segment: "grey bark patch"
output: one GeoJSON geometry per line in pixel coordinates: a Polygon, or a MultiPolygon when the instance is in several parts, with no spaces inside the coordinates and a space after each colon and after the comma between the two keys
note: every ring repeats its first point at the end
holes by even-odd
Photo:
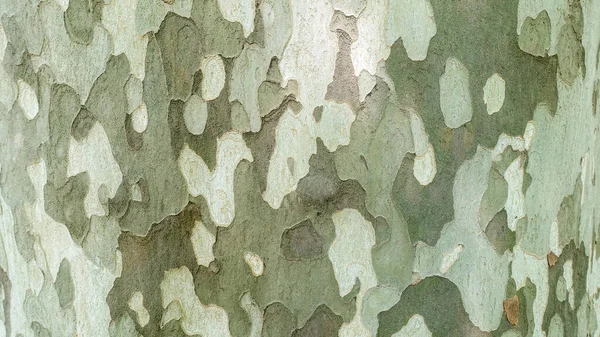
{"type": "Polygon", "coordinates": [[[156,35],[157,40],[161,50],[161,55],[170,95],[172,99],[187,100],[191,94],[194,73],[200,69],[201,46],[202,36],[192,20],[181,17],[173,13],[168,13],[161,24],[160,28],[156,35]]]}
{"type": "Polygon", "coordinates": [[[86,45],[90,43],[93,37],[94,18],[93,11],[93,0],[70,0],[69,5],[64,14],[65,28],[70,38],[77,43],[86,44],[86,45]]]}
{"type": "Polygon", "coordinates": [[[323,106],[319,106],[315,108],[313,112],[313,116],[315,120],[317,123],[321,121],[323,110],[323,106]]]}
{"type": "Polygon", "coordinates": [[[333,79],[333,80],[328,86],[325,99],[341,103],[347,103],[355,109],[359,106],[359,96],[358,79],[355,75],[351,55],[351,48],[352,40],[346,31],[338,30],[338,41],[339,49],[337,56],[333,79]]]}
{"type": "MultiPolygon", "coordinates": [[[[48,183],[54,184],[57,188],[63,186],[69,179],[67,175],[68,157],[68,153],[70,137],[70,129],[75,118],[81,109],[80,99],[74,90],[66,85],[61,84],[59,85],[53,85],[50,94],[50,109],[48,119],[50,133],[48,142],[44,146],[48,175],[48,183]]],[[[52,202],[52,199],[45,198],[45,203],[52,202]]]]}
{"type": "Polygon", "coordinates": [[[279,302],[274,302],[266,307],[264,311],[264,320],[262,332],[262,337],[290,337],[296,326],[296,318],[285,305],[279,302]]]}
{"type": "Polygon", "coordinates": [[[279,84],[282,80],[282,76],[279,67],[279,61],[277,57],[272,57],[269,67],[267,72],[266,81],[274,82],[279,84]]]}
{"type": "Polygon", "coordinates": [[[356,41],[358,37],[358,29],[356,19],[354,16],[347,16],[341,11],[335,10],[332,18],[330,26],[330,31],[337,31],[337,32],[341,31],[345,32],[349,36],[352,41],[356,41]]]}
{"type": "Polygon", "coordinates": [[[96,119],[93,115],[89,110],[85,108],[81,108],[79,112],[73,121],[71,128],[71,135],[78,141],[82,141],[86,138],[89,133],[90,129],[95,125],[96,119]]]}
{"type": "Polygon", "coordinates": [[[294,99],[290,97],[283,100],[277,107],[264,117],[260,132],[256,133],[248,133],[244,134],[244,140],[251,151],[254,158],[253,167],[256,172],[258,180],[260,184],[260,190],[263,191],[266,189],[267,174],[270,160],[276,144],[275,139],[275,134],[278,123],[281,116],[291,104],[294,99]]]}
{"type": "Polygon", "coordinates": [[[343,322],[342,318],[339,316],[334,314],[328,306],[324,305],[320,305],[316,309],[313,314],[305,324],[303,327],[293,332],[292,337],[333,337],[337,336],[339,328],[340,328],[343,322]]]}
{"type": "Polygon", "coordinates": [[[315,229],[310,220],[306,220],[283,232],[281,240],[281,251],[284,257],[291,260],[308,259],[319,257],[323,255],[323,240],[320,234],[315,229]]]}
{"type": "Polygon", "coordinates": [[[299,197],[310,204],[319,205],[325,203],[334,198],[339,191],[341,181],[338,176],[335,168],[335,164],[332,153],[327,150],[322,141],[318,138],[317,143],[317,153],[312,156],[309,160],[309,173],[298,182],[297,193],[299,197]]]}
{"type": "Polygon", "coordinates": [[[44,187],[45,211],[56,221],[65,224],[74,242],[81,244],[89,229],[90,222],[85,212],[84,201],[89,189],[89,176],[86,171],[70,178],[65,184],[58,187],[51,183],[47,183],[44,187]]]}
{"type": "Polygon", "coordinates": [[[376,237],[376,243],[374,249],[380,247],[387,243],[391,238],[391,229],[387,221],[384,217],[378,216],[373,223],[374,228],[376,237]]]}
{"type": "Polygon", "coordinates": [[[74,289],[73,280],[71,274],[71,264],[67,259],[63,259],[59,267],[54,286],[58,295],[59,302],[60,306],[64,309],[71,305],[74,299],[74,289]]]}
{"type": "Polygon", "coordinates": [[[127,300],[134,292],[139,291],[144,294],[144,304],[150,315],[150,322],[139,331],[144,335],[153,336],[159,334],[159,324],[163,310],[160,289],[160,284],[166,270],[183,266],[193,271],[198,269],[190,238],[191,232],[195,221],[201,218],[199,205],[189,204],[181,213],[166,218],[160,223],[153,226],[146,237],[137,237],[131,233],[123,232],[119,238],[119,249],[122,253],[123,268],[121,276],[115,280],[114,285],[107,298],[112,318],[116,319],[129,310],[127,300]]]}
{"type": "MultiPolygon", "coordinates": [[[[573,23],[569,22],[562,26],[559,36],[557,47],[557,52],[560,77],[569,85],[571,85],[577,76],[580,68],[584,66],[584,58],[585,52],[581,42],[580,37],[578,37],[573,23]]],[[[585,74],[585,70],[581,73],[585,74]]]]}
{"type": "Polygon", "coordinates": [[[2,299],[2,303],[3,321],[5,325],[6,329],[6,334],[10,336],[11,330],[11,313],[12,291],[11,293],[12,287],[12,283],[9,277],[7,272],[0,266],[0,287],[2,287],[2,291],[4,295],[2,299]]]}
{"type": "Polygon", "coordinates": [[[528,17],[526,18],[521,27],[521,33],[519,34],[518,41],[519,48],[525,52],[535,56],[546,57],[550,48],[551,38],[551,26],[549,17],[547,11],[544,10],[539,13],[535,19],[528,17]]]}
{"type": "Polygon", "coordinates": [[[263,48],[264,48],[265,44],[264,27],[264,22],[261,11],[260,12],[257,2],[256,11],[254,17],[254,30],[250,34],[246,40],[246,43],[252,44],[256,44],[263,48]]]}
{"type": "MultiPolygon", "coordinates": [[[[172,320],[163,327],[160,331],[160,336],[177,337],[187,337],[190,336],[186,334],[181,327],[181,322],[178,320],[172,320]]],[[[189,337],[201,337],[198,335],[193,335],[189,337]]]]}
{"type": "Polygon", "coordinates": [[[15,239],[19,253],[23,256],[26,260],[35,259],[34,243],[37,239],[30,232],[31,225],[31,221],[28,215],[28,211],[23,205],[19,205],[15,208],[14,213],[15,225],[14,229],[15,233],[15,239]]]}
{"type": "Polygon", "coordinates": [[[130,146],[132,150],[137,151],[143,146],[143,142],[144,138],[143,133],[139,133],[135,131],[133,127],[132,114],[127,114],[125,117],[125,131],[128,145],[130,146]]]}
{"type": "Polygon", "coordinates": [[[52,337],[52,336],[49,330],[45,328],[42,324],[36,321],[35,321],[31,323],[31,328],[33,332],[35,337],[52,337]]]}
{"type": "Polygon", "coordinates": [[[290,157],[288,157],[286,161],[287,166],[290,173],[291,171],[292,175],[295,171],[295,162],[294,158],[290,157]]]}

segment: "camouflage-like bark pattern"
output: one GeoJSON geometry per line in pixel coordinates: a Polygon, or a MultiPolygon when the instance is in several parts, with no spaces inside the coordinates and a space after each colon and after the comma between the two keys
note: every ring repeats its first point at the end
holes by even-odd
{"type": "Polygon", "coordinates": [[[600,0],[314,0],[0,0],[0,336],[132,337],[149,336],[257,337],[372,336],[600,336],[600,184],[595,184],[600,171],[600,0]]]}

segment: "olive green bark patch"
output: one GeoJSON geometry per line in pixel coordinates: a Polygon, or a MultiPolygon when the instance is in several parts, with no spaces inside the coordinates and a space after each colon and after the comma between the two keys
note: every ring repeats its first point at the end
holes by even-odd
{"type": "Polygon", "coordinates": [[[502,174],[495,169],[491,169],[489,174],[488,181],[488,187],[484,193],[479,211],[480,223],[480,227],[485,231],[489,223],[504,207],[507,198],[508,190],[508,185],[502,174]]]}
{"type": "Polygon", "coordinates": [[[508,228],[507,223],[507,218],[506,211],[502,210],[495,215],[491,220],[487,226],[485,230],[486,236],[490,242],[494,247],[498,255],[502,255],[506,250],[512,250],[512,247],[515,245],[516,239],[515,233],[508,228]]]}
{"type": "Polygon", "coordinates": [[[133,293],[139,291],[144,295],[144,304],[150,315],[150,322],[140,330],[144,335],[157,335],[163,311],[160,289],[160,285],[165,271],[183,266],[195,271],[199,270],[190,239],[191,233],[195,220],[201,219],[199,205],[190,204],[178,215],[168,217],[160,223],[153,226],[146,237],[138,237],[131,233],[123,232],[119,238],[119,248],[123,257],[123,269],[120,277],[116,279],[113,287],[108,295],[107,301],[110,307],[112,319],[116,319],[130,310],[125,299],[130,298],[133,293]]]}
{"type": "Polygon", "coordinates": [[[421,185],[413,176],[414,155],[408,154],[403,160],[393,185],[393,200],[398,211],[406,219],[411,242],[414,244],[419,241],[423,241],[429,245],[435,245],[440,236],[440,232],[444,224],[452,221],[454,212],[452,193],[448,193],[444,188],[451,188],[446,181],[452,178],[447,176],[447,171],[437,172],[437,178],[430,184],[426,186],[421,185]]]}
{"type": "Polygon", "coordinates": [[[564,326],[564,336],[568,337],[577,336],[579,326],[578,310],[583,303],[583,298],[587,295],[586,290],[586,286],[588,266],[588,258],[582,249],[577,247],[578,245],[572,241],[564,248],[553,268],[549,268],[548,274],[549,295],[542,326],[545,331],[549,331],[555,316],[559,315],[564,326]],[[568,268],[572,268],[573,273],[571,280],[565,282],[564,276],[565,274],[564,268],[568,268]],[[562,301],[557,294],[561,291],[560,286],[565,287],[561,290],[566,292],[566,296],[562,301]],[[567,283],[572,289],[566,289],[567,283]],[[571,266],[567,267],[567,262],[571,266]],[[574,304],[573,308],[570,303],[574,304]]]}
{"type": "Polygon", "coordinates": [[[464,331],[471,331],[470,336],[485,336],[469,321],[468,316],[463,307],[459,290],[450,280],[435,276],[426,278],[415,284],[410,286],[403,291],[400,301],[390,309],[379,314],[379,328],[376,336],[389,336],[398,331],[408,322],[409,318],[415,314],[423,316],[428,328],[434,336],[444,336],[448,335],[455,336],[463,335],[464,331]]]}

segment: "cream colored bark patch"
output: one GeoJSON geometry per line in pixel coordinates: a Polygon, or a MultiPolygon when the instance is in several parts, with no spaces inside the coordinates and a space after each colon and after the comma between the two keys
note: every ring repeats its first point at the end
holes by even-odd
{"type": "Polygon", "coordinates": [[[363,70],[358,77],[359,95],[359,101],[364,102],[367,95],[371,92],[374,87],[376,83],[376,77],[365,70],[363,70]]]}
{"type": "Polygon", "coordinates": [[[549,56],[556,55],[556,48],[561,27],[565,24],[566,18],[569,12],[568,5],[569,7],[569,2],[565,0],[519,0],[518,5],[517,34],[521,34],[522,26],[527,17],[536,18],[540,12],[545,11],[547,12],[550,19],[551,29],[551,46],[549,52],[549,56]]]}
{"type": "Polygon", "coordinates": [[[170,304],[174,302],[179,304],[181,311],[181,317],[180,322],[182,330],[188,335],[193,335],[198,334],[205,337],[230,337],[228,316],[224,309],[215,305],[203,305],[195,293],[193,277],[188,268],[184,267],[169,270],[165,272],[163,280],[160,285],[163,308],[167,308],[170,304]]]}
{"type": "Polygon", "coordinates": [[[515,282],[517,290],[524,286],[527,278],[536,286],[536,294],[533,303],[533,337],[541,337],[545,335],[542,329],[543,318],[548,300],[549,291],[548,276],[548,266],[546,258],[538,258],[523,251],[521,247],[518,245],[514,247],[514,255],[512,265],[512,277],[515,282]]]}
{"type": "Polygon", "coordinates": [[[84,202],[85,210],[88,218],[94,215],[102,216],[106,214],[105,205],[106,200],[99,200],[98,190],[103,184],[107,189],[107,198],[113,198],[122,181],[123,177],[119,166],[112,154],[110,143],[103,127],[97,121],[89,132],[88,137],[80,142],[71,136],[69,147],[69,161],[67,171],[69,177],[74,176],[82,172],[87,172],[89,175],[89,190],[84,202]]]}
{"type": "Polygon", "coordinates": [[[433,146],[429,144],[426,151],[423,155],[417,155],[414,160],[413,169],[413,175],[421,185],[425,186],[431,183],[435,177],[437,172],[435,156],[433,146]]]}
{"type": "Polygon", "coordinates": [[[251,323],[251,328],[250,332],[249,337],[261,337],[262,333],[263,321],[263,314],[260,308],[252,298],[249,292],[246,292],[242,297],[241,301],[241,305],[244,310],[247,314],[251,323]]]}
{"type": "Polygon", "coordinates": [[[440,104],[444,119],[445,124],[451,128],[457,128],[471,120],[472,116],[472,104],[469,86],[469,73],[466,67],[458,60],[454,58],[448,58],[446,62],[445,71],[439,80],[440,90],[440,104]]]}
{"type": "Polygon", "coordinates": [[[393,334],[392,337],[431,337],[432,335],[427,326],[422,315],[417,314],[412,316],[404,327],[399,331],[393,334]]]}
{"type": "Polygon", "coordinates": [[[267,188],[263,195],[263,199],[268,202],[271,207],[276,209],[280,207],[282,201],[285,196],[296,189],[299,180],[309,172],[309,160],[312,154],[316,153],[316,137],[321,138],[329,151],[335,151],[339,145],[347,145],[350,140],[350,128],[355,119],[355,115],[348,105],[326,101],[323,110],[321,120],[316,122],[311,111],[304,109],[296,114],[289,106],[280,118],[276,131],[276,146],[269,163],[267,178],[267,188]]]}
{"type": "Polygon", "coordinates": [[[211,217],[217,226],[222,226],[227,227],[233,220],[235,213],[233,185],[234,173],[235,169],[240,161],[245,159],[249,161],[253,160],[252,154],[242,138],[241,134],[236,132],[228,132],[218,139],[217,144],[217,162],[213,172],[210,172],[204,161],[186,144],[180,153],[178,161],[180,169],[187,183],[189,193],[193,196],[203,195],[208,203],[211,217]]]}
{"type": "Polygon", "coordinates": [[[371,259],[371,249],[375,243],[375,232],[370,222],[364,219],[362,215],[355,209],[344,209],[333,214],[332,218],[335,228],[336,236],[329,249],[328,255],[333,267],[335,276],[339,286],[340,296],[344,296],[352,290],[357,278],[360,280],[360,290],[356,300],[356,314],[351,322],[343,324],[339,331],[339,337],[370,336],[370,332],[362,322],[362,307],[364,296],[369,288],[377,286],[377,280],[371,259]]]}
{"type": "Polygon", "coordinates": [[[487,113],[490,115],[500,110],[503,104],[505,97],[505,82],[503,78],[498,74],[494,73],[491,77],[487,79],[486,83],[483,89],[484,93],[483,98],[487,109],[487,113]]]}
{"type": "Polygon", "coordinates": [[[270,62],[270,58],[261,47],[255,44],[247,44],[239,56],[235,59],[230,82],[230,93],[229,100],[232,101],[238,100],[243,106],[249,119],[251,132],[258,132],[261,127],[261,120],[258,96],[258,89],[261,83],[266,80],[268,70],[270,62]]]}
{"type": "MultiPolygon", "coordinates": [[[[4,67],[0,67],[0,107],[7,111],[11,109],[17,94],[18,89],[11,77],[6,71],[4,67]]],[[[8,42],[3,26],[0,23],[0,63],[4,58],[5,52],[8,42]]]]}
{"type": "Polygon", "coordinates": [[[55,282],[61,262],[66,259],[70,262],[72,270],[71,276],[73,280],[74,292],[73,307],[77,316],[76,328],[78,336],[90,336],[109,337],[108,329],[111,320],[109,307],[106,300],[116,277],[120,276],[122,265],[118,251],[115,272],[96,265],[87,258],[85,253],[81,247],[73,241],[69,232],[65,225],[56,222],[45,212],[44,187],[47,183],[45,162],[43,160],[38,163],[27,167],[27,171],[35,190],[35,204],[26,205],[26,212],[28,219],[32,225],[30,232],[36,239],[36,263],[43,268],[44,275],[48,275],[50,282],[55,282]]]}
{"type": "Polygon", "coordinates": [[[31,276],[28,270],[27,262],[23,257],[19,251],[18,245],[15,234],[15,220],[11,210],[2,195],[0,195],[0,205],[2,209],[0,213],[0,245],[3,249],[0,253],[0,267],[6,271],[8,277],[12,283],[10,291],[4,292],[4,287],[0,287],[1,295],[0,297],[3,301],[6,297],[11,296],[11,305],[5,309],[3,307],[3,317],[7,317],[8,321],[1,321],[5,325],[10,324],[13,330],[33,335],[26,315],[24,303],[30,288],[30,283],[29,279],[31,276]]]}
{"type": "Polygon", "coordinates": [[[208,231],[202,222],[198,220],[193,227],[190,239],[198,265],[202,265],[208,267],[210,263],[214,260],[213,246],[216,241],[215,237],[212,233],[208,231]]]}
{"type": "Polygon", "coordinates": [[[264,264],[261,258],[256,254],[252,252],[246,252],[244,255],[244,259],[248,266],[249,266],[252,273],[255,277],[261,276],[263,274],[264,270],[264,264]]]}
{"type": "Polygon", "coordinates": [[[276,142],[275,149],[269,163],[269,167],[267,177],[267,188],[263,195],[263,199],[268,202],[271,207],[276,209],[280,207],[283,197],[296,189],[298,181],[308,173],[309,169],[309,159],[312,154],[316,153],[316,144],[312,134],[312,115],[304,111],[297,114],[289,107],[280,118],[276,131],[276,142]],[[288,165],[288,157],[295,165],[288,165]]]}
{"type": "Polygon", "coordinates": [[[143,82],[135,76],[131,75],[128,80],[125,86],[125,91],[127,99],[128,104],[128,108],[127,113],[130,114],[142,104],[143,104],[143,82]]]}
{"type": "Polygon", "coordinates": [[[341,104],[329,101],[327,101],[324,106],[321,120],[316,123],[314,132],[316,136],[320,138],[329,151],[334,152],[340,145],[348,145],[350,141],[350,127],[355,119],[355,115],[351,108],[346,104],[341,104]]]}
{"type": "Polygon", "coordinates": [[[113,45],[109,34],[102,25],[95,25],[93,29],[93,38],[88,45],[81,44],[71,40],[67,33],[62,9],[53,2],[46,2],[40,8],[40,14],[44,19],[46,36],[52,38],[47,38],[40,56],[39,65],[48,64],[52,70],[57,82],[68,84],[79,94],[82,105],[86,102],[90,90],[94,82],[104,71],[107,60],[111,53],[113,45]],[[77,69],[85,69],[85,71],[73,71],[77,69]]]}
{"type": "Polygon", "coordinates": [[[201,64],[202,78],[201,88],[202,98],[207,101],[215,99],[219,96],[225,84],[225,76],[226,78],[224,63],[219,55],[211,55],[203,60],[201,64]]]}
{"type": "Polygon", "coordinates": [[[191,134],[196,135],[201,135],[204,131],[206,123],[208,116],[208,110],[207,103],[203,99],[193,93],[184,107],[184,111],[183,115],[185,124],[187,129],[191,134]]]}
{"type": "Polygon", "coordinates": [[[413,141],[415,149],[415,153],[417,156],[421,156],[425,154],[428,149],[429,145],[429,138],[424,126],[423,122],[421,118],[418,114],[413,111],[409,111],[410,119],[411,132],[413,137],[413,141]]]}
{"type": "Polygon", "coordinates": [[[147,107],[144,102],[134,109],[131,115],[132,128],[138,133],[143,133],[147,129],[148,123],[148,114],[147,107]]]}
{"type": "Polygon", "coordinates": [[[455,263],[458,258],[464,247],[461,243],[452,250],[442,256],[442,259],[440,267],[440,273],[444,274],[445,273],[449,270],[451,266],[455,263]]]}
{"type": "Polygon", "coordinates": [[[564,263],[563,268],[563,276],[565,280],[565,285],[568,292],[568,301],[571,307],[571,309],[575,309],[575,295],[573,287],[574,283],[573,274],[574,273],[573,268],[573,260],[570,259],[564,263]]]}
{"type": "Polygon", "coordinates": [[[17,80],[18,90],[18,101],[19,105],[25,116],[28,120],[33,120],[37,115],[39,111],[39,106],[36,93],[31,86],[24,81],[20,79],[17,80]]]}
{"type": "Polygon", "coordinates": [[[134,292],[128,302],[128,307],[136,313],[138,322],[142,328],[148,324],[150,318],[148,310],[144,307],[143,300],[143,294],[140,292],[134,292]]]}
{"type": "Polygon", "coordinates": [[[341,11],[347,16],[353,16],[358,17],[361,12],[362,12],[366,5],[366,0],[332,0],[332,3],[335,10],[341,11]]]}
{"type": "Polygon", "coordinates": [[[389,58],[390,48],[386,43],[385,28],[385,21],[387,14],[387,1],[383,0],[370,0],[366,2],[366,7],[357,19],[358,34],[358,38],[351,46],[351,55],[356,77],[364,70],[368,71],[370,74],[375,75],[379,61],[389,58]]]}
{"type": "Polygon", "coordinates": [[[248,37],[254,29],[255,1],[253,0],[218,0],[220,10],[222,14],[225,19],[231,22],[238,22],[242,25],[245,37],[248,37]]]}
{"type": "Polygon", "coordinates": [[[435,22],[433,8],[428,0],[391,0],[389,4],[389,11],[386,22],[386,42],[390,47],[400,37],[409,58],[414,61],[420,61],[426,58],[430,40],[437,33],[437,27],[435,22]]]}
{"type": "Polygon", "coordinates": [[[298,82],[299,90],[298,100],[306,110],[312,112],[314,108],[322,104],[329,84],[333,81],[334,68],[338,50],[337,35],[329,29],[334,10],[329,1],[317,1],[293,0],[289,2],[293,9],[292,14],[293,30],[292,35],[283,53],[279,66],[283,80],[281,86],[286,87],[289,80],[293,79],[298,82]]]}
{"type": "Polygon", "coordinates": [[[505,208],[507,215],[508,227],[513,231],[517,230],[516,229],[517,222],[525,216],[525,210],[524,206],[525,202],[525,198],[523,192],[523,183],[524,175],[523,162],[524,158],[520,156],[512,162],[506,170],[504,174],[504,177],[508,185],[508,193],[505,208]]]}
{"type": "Polygon", "coordinates": [[[140,1],[136,0],[124,1],[113,0],[103,5],[102,22],[112,39],[114,48],[113,55],[117,55],[124,53],[129,61],[132,74],[141,81],[145,76],[145,69],[146,49],[148,41],[148,35],[143,33],[136,32],[136,9],[140,1]]]}

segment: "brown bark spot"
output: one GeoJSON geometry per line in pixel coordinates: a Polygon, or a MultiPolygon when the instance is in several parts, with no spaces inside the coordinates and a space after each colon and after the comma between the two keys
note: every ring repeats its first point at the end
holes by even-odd
{"type": "Polygon", "coordinates": [[[558,257],[552,252],[550,252],[547,256],[548,265],[551,267],[553,267],[556,263],[558,259],[558,257]]]}
{"type": "Polygon", "coordinates": [[[503,305],[507,320],[514,326],[518,326],[519,316],[519,300],[517,295],[515,295],[510,298],[504,300],[503,305]]]}

